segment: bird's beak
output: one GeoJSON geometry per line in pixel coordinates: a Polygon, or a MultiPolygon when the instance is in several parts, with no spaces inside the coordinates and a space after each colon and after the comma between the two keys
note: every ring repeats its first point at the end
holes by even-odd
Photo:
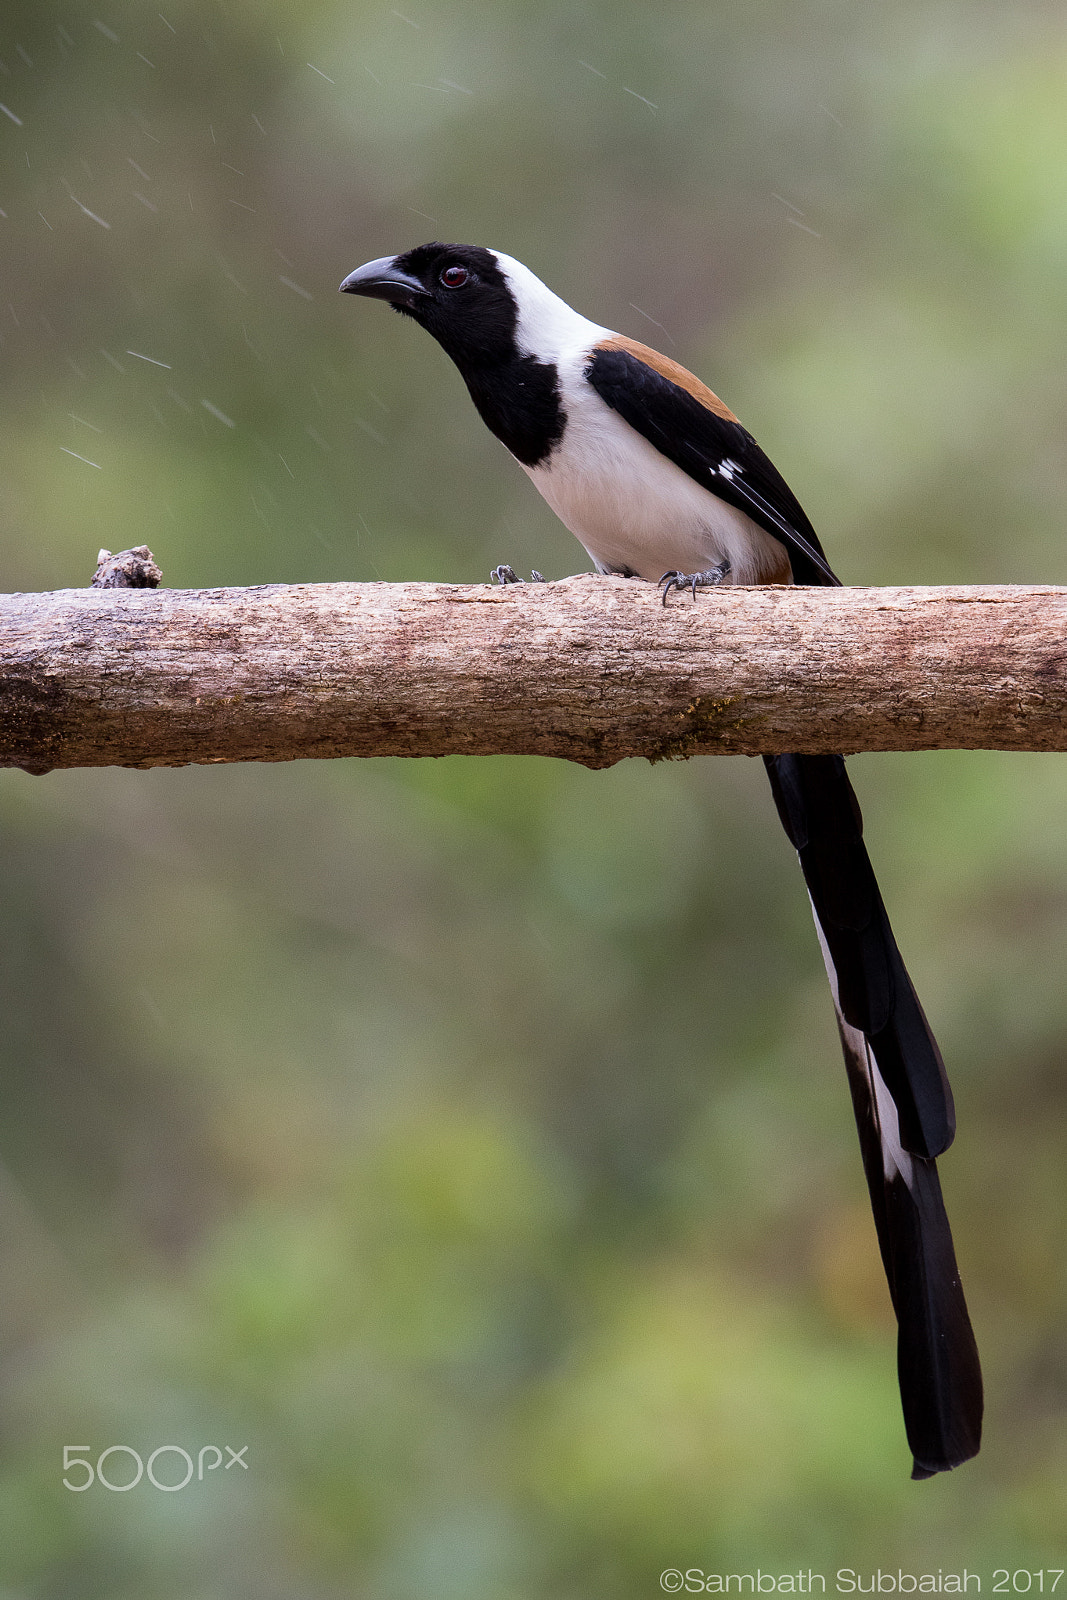
{"type": "Polygon", "coordinates": [[[397,267],[395,258],[380,258],[365,264],[348,275],[340,285],[340,292],[359,294],[388,301],[394,304],[411,307],[418,300],[427,297],[428,291],[418,279],[397,267]]]}

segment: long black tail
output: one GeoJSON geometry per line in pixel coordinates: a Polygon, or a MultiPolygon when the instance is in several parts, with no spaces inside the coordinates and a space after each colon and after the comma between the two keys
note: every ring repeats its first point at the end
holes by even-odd
{"type": "Polygon", "coordinates": [[[898,1371],[906,1431],[914,1459],[913,1478],[925,1478],[974,1457],[980,1445],[983,1398],[979,1358],[963,1294],[934,1158],[948,1147],[954,1134],[954,1107],[941,1056],[899,953],[862,838],[862,817],[841,756],[785,755],[765,758],[779,816],[798,854],[809,892],[835,1004],[879,1244],[898,1324],[898,1371]]]}

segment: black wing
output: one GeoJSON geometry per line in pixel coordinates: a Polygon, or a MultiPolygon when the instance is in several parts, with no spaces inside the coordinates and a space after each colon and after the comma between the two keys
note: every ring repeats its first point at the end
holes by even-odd
{"type": "Polygon", "coordinates": [[[807,585],[839,585],[809,520],[784,479],[751,436],[739,423],[717,415],[693,396],[626,350],[595,348],[587,369],[588,380],[603,400],[631,426],[698,483],[744,513],[786,547],[795,583],[807,585]]]}

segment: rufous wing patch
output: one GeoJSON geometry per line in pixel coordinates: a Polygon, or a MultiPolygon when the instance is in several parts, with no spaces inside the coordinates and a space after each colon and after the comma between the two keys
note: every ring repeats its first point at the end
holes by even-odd
{"type": "Polygon", "coordinates": [[[622,335],[614,335],[598,343],[597,349],[624,351],[688,393],[715,415],[725,420],[738,423],[737,417],[700,379],[674,360],[639,342],[622,335]]]}

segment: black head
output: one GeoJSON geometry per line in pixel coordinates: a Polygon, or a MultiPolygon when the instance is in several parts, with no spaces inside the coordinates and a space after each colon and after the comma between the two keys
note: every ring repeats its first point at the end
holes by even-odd
{"type": "Polygon", "coordinates": [[[433,243],[420,246],[399,256],[372,261],[346,277],[340,290],[385,299],[397,310],[415,319],[432,334],[456,364],[486,425],[525,466],[544,461],[561,439],[565,426],[556,365],[549,354],[542,360],[520,345],[520,302],[525,294],[527,322],[531,303],[543,307],[545,302],[579,323],[583,322],[518,262],[482,247],[433,243]]]}
{"type": "Polygon", "coordinates": [[[512,360],[516,357],[515,332],[518,312],[510,286],[494,252],[479,246],[433,243],[418,246],[401,255],[372,261],[345,277],[340,291],[388,300],[396,310],[415,319],[433,335],[462,371],[512,360]]]}

